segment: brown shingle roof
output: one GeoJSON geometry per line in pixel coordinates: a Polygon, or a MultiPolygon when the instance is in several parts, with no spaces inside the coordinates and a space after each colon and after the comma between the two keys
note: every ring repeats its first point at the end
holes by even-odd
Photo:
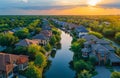
{"type": "Polygon", "coordinates": [[[18,64],[22,64],[29,61],[28,56],[22,55],[20,55],[18,60],[17,63],[18,64]]]}
{"type": "Polygon", "coordinates": [[[36,44],[36,45],[40,43],[36,40],[25,39],[16,44],[16,46],[29,46],[31,44],[36,44]]]}
{"type": "Polygon", "coordinates": [[[49,39],[43,34],[41,33],[39,34],[38,34],[34,36],[33,35],[33,39],[45,40],[49,39]]]}
{"type": "Polygon", "coordinates": [[[51,37],[52,35],[52,31],[48,30],[44,30],[40,32],[47,37],[51,37]]]}
{"type": "Polygon", "coordinates": [[[28,62],[28,60],[29,60],[27,56],[21,55],[16,55],[3,53],[0,53],[0,71],[3,71],[7,73],[8,74],[12,69],[13,71],[14,65],[14,63],[18,64],[22,64],[26,62],[28,62]]]}

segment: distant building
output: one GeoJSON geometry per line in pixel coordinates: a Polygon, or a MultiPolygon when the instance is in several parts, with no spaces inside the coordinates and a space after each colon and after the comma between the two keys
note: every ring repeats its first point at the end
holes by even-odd
{"type": "Polygon", "coordinates": [[[105,23],[103,24],[110,25],[111,23],[106,21],[102,23],[105,23]]]}
{"type": "Polygon", "coordinates": [[[88,30],[83,26],[82,25],[77,27],[76,26],[75,31],[76,33],[79,38],[81,38],[83,36],[88,34],[88,30]]]}
{"type": "Polygon", "coordinates": [[[42,30],[51,30],[51,27],[47,19],[43,19],[42,24],[42,30]]]}
{"type": "Polygon", "coordinates": [[[29,62],[28,56],[22,55],[17,55],[2,53],[0,53],[0,78],[12,78],[13,77],[16,72],[17,74],[18,69],[19,70],[25,71],[23,70],[27,69],[28,65],[28,60],[29,62]]]}

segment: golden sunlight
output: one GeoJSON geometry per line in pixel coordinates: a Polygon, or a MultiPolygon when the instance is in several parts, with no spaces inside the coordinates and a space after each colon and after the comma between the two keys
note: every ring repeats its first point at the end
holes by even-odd
{"type": "Polygon", "coordinates": [[[88,5],[92,6],[96,6],[98,3],[102,1],[103,0],[88,0],[88,5]]]}

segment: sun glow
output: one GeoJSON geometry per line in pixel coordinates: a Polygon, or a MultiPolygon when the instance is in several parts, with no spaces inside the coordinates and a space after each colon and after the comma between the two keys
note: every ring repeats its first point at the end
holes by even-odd
{"type": "Polygon", "coordinates": [[[88,0],[88,5],[92,6],[96,6],[98,3],[102,1],[103,0],[88,0]]]}

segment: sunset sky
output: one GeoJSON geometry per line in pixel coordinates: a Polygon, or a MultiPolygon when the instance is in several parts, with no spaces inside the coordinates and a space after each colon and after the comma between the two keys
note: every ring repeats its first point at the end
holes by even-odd
{"type": "Polygon", "coordinates": [[[0,15],[116,15],[120,14],[120,0],[0,0],[0,15]]]}

